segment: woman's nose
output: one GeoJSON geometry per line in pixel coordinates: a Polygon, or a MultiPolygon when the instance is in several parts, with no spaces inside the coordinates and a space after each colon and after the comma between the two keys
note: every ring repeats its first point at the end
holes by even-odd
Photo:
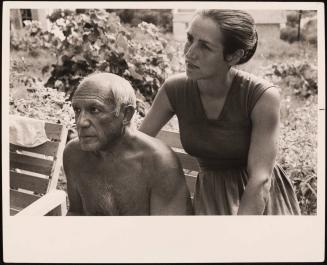
{"type": "Polygon", "coordinates": [[[190,59],[194,59],[196,56],[195,43],[194,43],[187,45],[187,44],[185,45],[184,52],[185,57],[190,59]]]}

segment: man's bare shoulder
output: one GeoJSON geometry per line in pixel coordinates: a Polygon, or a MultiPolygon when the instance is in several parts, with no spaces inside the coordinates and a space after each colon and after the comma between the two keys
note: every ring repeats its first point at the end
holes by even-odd
{"type": "Polygon", "coordinates": [[[71,140],[66,144],[63,155],[63,161],[64,165],[69,166],[71,166],[76,163],[79,163],[81,158],[85,152],[82,151],[80,147],[79,140],[78,138],[75,138],[71,140]]]}
{"type": "Polygon", "coordinates": [[[64,154],[68,154],[76,152],[80,152],[81,151],[79,143],[79,139],[77,137],[69,141],[66,145],[64,150],[64,154]]]}
{"type": "Polygon", "coordinates": [[[137,136],[140,148],[144,149],[144,156],[145,156],[157,166],[170,167],[175,167],[178,162],[177,156],[171,148],[159,139],[155,138],[141,132],[137,132],[137,136]]]}

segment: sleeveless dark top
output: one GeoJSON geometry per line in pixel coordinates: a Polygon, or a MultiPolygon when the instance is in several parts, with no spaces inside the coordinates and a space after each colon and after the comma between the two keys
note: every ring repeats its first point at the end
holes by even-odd
{"type": "MultiPolygon", "coordinates": [[[[205,113],[196,81],[189,79],[185,73],[176,75],[168,79],[163,86],[172,107],[178,119],[181,141],[186,152],[197,158],[201,169],[197,182],[194,206],[197,214],[236,214],[241,196],[244,190],[248,177],[246,168],[251,136],[251,122],[250,115],[256,103],[267,89],[273,86],[271,83],[240,70],[235,70],[236,74],[226,97],[222,110],[217,119],[208,119],[205,113]]],[[[265,214],[299,214],[299,207],[291,184],[282,169],[277,164],[274,169],[270,196],[266,207],[265,214]],[[277,177],[279,181],[275,181],[277,177]]]]}

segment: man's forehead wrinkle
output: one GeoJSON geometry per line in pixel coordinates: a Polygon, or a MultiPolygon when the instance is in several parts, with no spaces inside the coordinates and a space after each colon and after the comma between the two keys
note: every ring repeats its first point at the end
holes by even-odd
{"type": "Polygon", "coordinates": [[[72,97],[77,98],[84,98],[82,99],[89,98],[97,98],[104,102],[105,101],[109,101],[110,99],[110,89],[103,86],[101,83],[97,82],[91,82],[88,80],[84,82],[83,82],[76,91],[74,96],[72,97]]]}
{"type": "Polygon", "coordinates": [[[93,99],[98,100],[104,103],[108,103],[108,98],[105,98],[101,96],[89,93],[78,93],[78,94],[73,96],[73,100],[84,99],[93,99]]]}

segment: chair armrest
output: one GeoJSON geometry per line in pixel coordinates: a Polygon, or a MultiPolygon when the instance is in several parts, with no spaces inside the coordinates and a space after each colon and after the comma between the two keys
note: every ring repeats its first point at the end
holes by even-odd
{"type": "Polygon", "coordinates": [[[56,207],[61,206],[62,211],[61,215],[66,215],[67,210],[66,203],[66,196],[67,196],[65,192],[61,190],[56,190],[49,192],[40,198],[27,207],[22,210],[14,216],[43,216],[50,212],[50,211],[55,209],[56,207]]]}

